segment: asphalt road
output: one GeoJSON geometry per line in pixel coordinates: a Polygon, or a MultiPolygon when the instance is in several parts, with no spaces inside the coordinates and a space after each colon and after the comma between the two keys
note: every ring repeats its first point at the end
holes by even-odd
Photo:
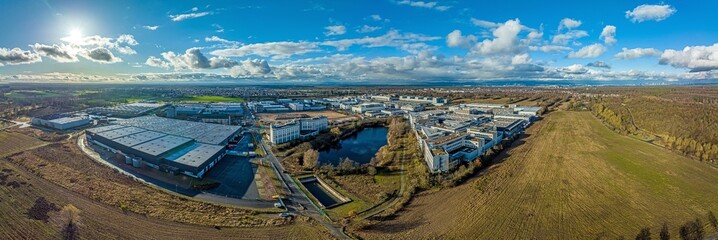
{"type": "Polygon", "coordinates": [[[290,189],[291,193],[289,197],[289,201],[285,202],[290,212],[294,214],[301,214],[306,215],[318,221],[330,231],[334,237],[342,239],[350,239],[339,227],[327,221],[327,219],[321,214],[319,210],[314,204],[310,202],[309,197],[304,194],[292,179],[292,178],[289,174],[284,172],[284,168],[278,160],[273,154],[270,147],[266,143],[259,134],[253,132],[258,139],[260,139],[261,145],[266,154],[265,159],[273,163],[278,169],[281,177],[285,185],[290,189]],[[300,204],[305,208],[307,209],[301,209],[300,204]]]}

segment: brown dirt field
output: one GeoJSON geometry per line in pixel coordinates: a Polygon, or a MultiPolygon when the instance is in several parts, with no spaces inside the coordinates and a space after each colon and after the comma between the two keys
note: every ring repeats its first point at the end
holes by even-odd
{"type": "Polygon", "coordinates": [[[0,239],[61,239],[60,232],[60,226],[64,222],[57,212],[49,212],[50,218],[48,222],[28,218],[26,213],[37,198],[44,197],[49,201],[60,207],[71,203],[80,210],[79,219],[79,236],[83,239],[327,239],[331,237],[320,224],[298,221],[289,225],[273,227],[234,228],[226,227],[216,228],[209,226],[190,225],[163,220],[123,211],[116,207],[103,204],[61,187],[14,166],[0,159],[0,169],[6,169],[10,171],[8,180],[25,182],[19,187],[0,186],[0,239]]]}
{"type": "MultiPolygon", "coordinates": [[[[501,156],[503,161],[467,183],[450,189],[421,193],[395,218],[378,224],[358,233],[362,237],[368,239],[615,239],[621,237],[634,238],[642,227],[649,227],[656,238],[663,222],[667,223],[673,237],[679,236],[678,227],[687,221],[699,218],[707,224],[707,211],[718,212],[718,202],[713,201],[718,194],[718,169],[703,163],[685,158],[656,146],[612,132],[587,112],[554,112],[527,130],[527,135],[501,156]]],[[[715,228],[705,225],[704,230],[708,233],[714,232],[715,228]]]]}
{"type": "Polygon", "coordinates": [[[40,140],[18,133],[2,131],[0,131],[0,157],[7,156],[21,151],[29,148],[43,144],[40,140]]]}
{"type": "Polygon", "coordinates": [[[6,160],[18,165],[39,176],[70,190],[81,194],[97,201],[133,212],[166,220],[194,224],[240,227],[259,226],[274,226],[284,224],[284,220],[276,218],[267,218],[258,216],[261,212],[254,210],[207,203],[168,193],[135,181],[96,162],[83,154],[78,148],[74,138],[61,143],[56,143],[26,151],[7,157],[6,160]]]}
{"type": "Polygon", "coordinates": [[[304,111],[298,112],[276,113],[263,113],[257,114],[260,118],[260,120],[266,122],[270,123],[274,123],[279,115],[292,114],[300,115],[303,114],[309,115],[310,117],[321,116],[326,116],[330,122],[333,121],[343,121],[355,119],[356,117],[347,115],[333,111],[325,110],[327,111],[304,111]]]}

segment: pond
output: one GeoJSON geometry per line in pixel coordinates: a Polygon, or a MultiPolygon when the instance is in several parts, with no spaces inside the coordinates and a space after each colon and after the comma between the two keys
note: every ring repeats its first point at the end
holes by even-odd
{"type": "Polygon", "coordinates": [[[325,189],[323,188],[319,182],[315,180],[315,181],[308,182],[304,183],[303,184],[308,191],[325,207],[330,207],[340,202],[336,199],[325,189]]]}
{"type": "Polygon", "coordinates": [[[365,128],[352,136],[342,140],[335,146],[329,149],[322,151],[320,151],[319,160],[321,164],[329,163],[335,166],[339,164],[341,160],[347,157],[360,164],[369,163],[379,149],[383,146],[387,144],[387,138],[388,128],[384,127],[368,127],[370,128],[365,128]]]}

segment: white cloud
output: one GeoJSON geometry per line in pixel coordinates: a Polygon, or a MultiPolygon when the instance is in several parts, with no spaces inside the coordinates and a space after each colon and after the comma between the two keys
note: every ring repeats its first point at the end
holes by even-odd
{"type": "Polygon", "coordinates": [[[28,64],[37,62],[41,62],[42,60],[39,54],[30,51],[26,51],[19,48],[8,49],[4,48],[0,48],[0,64],[13,65],[28,64]]]}
{"type": "Polygon", "coordinates": [[[478,41],[478,37],[471,35],[462,36],[462,32],[459,30],[455,30],[453,31],[447,35],[446,39],[447,47],[451,47],[470,48],[472,45],[478,41]]]}
{"type": "Polygon", "coordinates": [[[381,16],[382,15],[374,14],[369,16],[369,19],[376,21],[378,21],[389,22],[390,20],[381,16]]]}
{"type": "Polygon", "coordinates": [[[589,36],[587,32],[582,30],[571,30],[567,32],[566,33],[554,35],[552,39],[552,44],[567,45],[570,41],[574,40],[589,36]]]}
{"type": "Polygon", "coordinates": [[[531,63],[532,59],[531,59],[529,54],[527,53],[522,53],[524,54],[519,54],[512,57],[511,62],[512,65],[528,64],[531,63]]]}
{"type": "Polygon", "coordinates": [[[534,51],[540,51],[548,53],[563,52],[574,50],[572,48],[564,46],[552,45],[544,45],[542,46],[531,46],[530,45],[529,50],[534,51]]]}
{"type": "Polygon", "coordinates": [[[602,61],[596,61],[594,62],[589,63],[585,66],[591,67],[600,68],[610,69],[612,67],[606,63],[602,61]]]}
{"type": "Polygon", "coordinates": [[[596,43],[596,44],[589,45],[582,48],[575,52],[570,52],[568,56],[568,58],[595,58],[601,56],[607,49],[606,47],[600,44],[596,43]]]}
{"type": "Polygon", "coordinates": [[[501,24],[484,20],[476,19],[477,18],[472,18],[470,19],[473,25],[481,27],[491,29],[499,27],[501,24]]]}
{"type": "Polygon", "coordinates": [[[181,14],[175,15],[169,15],[172,21],[179,22],[177,21],[182,21],[184,20],[197,18],[209,15],[212,13],[210,12],[194,12],[192,13],[181,14]]]}
{"type": "Polygon", "coordinates": [[[666,19],[676,12],[676,9],[668,5],[649,5],[645,4],[636,7],[632,10],[626,11],[625,17],[633,22],[641,22],[653,20],[658,22],[666,19]]]}
{"type": "Polygon", "coordinates": [[[146,60],[145,64],[149,66],[167,69],[171,67],[169,63],[162,60],[162,59],[152,56],[151,56],[146,60]]]}
{"type": "Polygon", "coordinates": [[[194,12],[198,11],[198,7],[194,7],[190,10],[194,12]]]}
{"type": "Polygon", "coordinates": [[[37,43],[33,45],[30,45],[36,53],[37,53],[41,56],[48,57],[58,62],[67,63],[72,62],[76,62],[79,60],[76,56],[78,50],[73,48],[70,46],[62,44],[60,45],[52,44],[54,45],[46,45],[37,43]]]}
{"type": "Polygon", "coordinates": [[[589,70],[583,67],[583,65],[579,64],[574,64],[569,66],[568,66],[561,69],[562,72],[569,74],[583,74],[588,72],[589,70]]]}
{"type": "Polygon", "coordinates": [[[248,59],[240,62],[239,64],[235,66],[230,69],[230,75],[235,78],[252,77],[263,76],[272,73],[272,70],[266,60],[255,59],[251,60],[248,59]]]}
{"type": "MultiPolygon", "coordinates": [[[[224,57],[214,57],[209,59],[201,53],[200,48],[191,48],[186,50],[184,54],[178,54],[171,51],[162,53],[162,57],[173,67],[177,70],[184,69],[196,70],[201,69],[206,69],[229,68],[239,64],[235,61],[224,57]]],[[[158,59],[153,58],[151,63],[145,63],[151,66],[162,66],[165,64],[155,61],[158,59]]]]}
{"type": "Polygon", "coordinates": [[[558,29],[558,31],[561,31],[563,29],[573,29],[578,27],[582,25],[582,23],[580,20],[576,20],[569,18],[565,18],[561,20],[558,29]]]}
{"type": "Polygon", "coordinates": [[[617,42],[616,37],[616,27],[612,25],[606,25],[603,29],[601,34],[599,38],[603,40],[605,44],[609,45],[613,45],[617,42]]]}
{"type": "Polygon", "coordinates": [[[97,47],[88,51],[81,52],[80,55],[88,60],[95,62],[106,64],[108,64],[122,62],[122,59],[115,57],[112,52],[105,48],[101,47],[97,47]]]}
{"type": "Polygon", "coordinates": [[[356,30],[357,32],[362,33],[368,33],[373,32],[377,30],[381,29],[381,27],[375,26],[363,25],[362,27],[356,30]]]}
{"type": "Polygon", "coordinates": [[[677,50],[669,49],[664,51],[661,55],[659,63],[663,65],[670,65],[677,68],[688,68],[692,72],[710,71],[718,69],[718,43],[711,46],[692,46],[686,47],[682,50],[677,50]]]}
{"type": "Polygon", "coordinates": [[[324,33],[327,36],[342,35],[346,33],[346,27],[342,25],[335,25],[333,26],[328,26],[324,28],[328,31],[324,33]]]}
{"type": "Polygon", "coordinates": [[[217,24],[212,24],[211,26],[215,28],[215,32],[221,33],[225,31],[225,30],[221,25],[217,24]]]}
{"type": "Polygon", "coordinates": [[[398,1],[397,4],[402,5],[408,5],[408,6],[424,8],[433,9],[440,11],[445,11],[451,8],[451,6],[441,5],[440,5],[436,2],[413,1],[411,0],[401,0],[403,1],[398,1]]]}
{"type": "Polygon", "coordinates": [[[343,51],[354,45],[359,45],[370,48],[379,47],[396,47],[403,50],[410,51],[416,50],[417,47],[430,48],[427,44],[418,44],[424,42],[438,40],[442,38],[440,37],[428,36],[420,34],[410,33],[400,33],[396,30],[392,30],[381,36],[375,37],[367,37],[350,39],[346,39],[327,41],[322,42],[321,45],[336,47],[339,51],[343,51]]]}
{"type": "Polygon", "coordinates": [[[478,43],[471,49],[471,53],[481,55],[486,55],[510,53],[514,53],[518,51],[518,47],[519,39],[518,35],[522,28],[519,19],[509,20],[492,31],[493,39],[486,39],[478,43]]]}
{"type": "Polygon", "coordinates": [[[265,57],[282,58],[286,58],[295,55],[299,55],[311,52],[316,52],[320,50],[315,43],[307,42],[270,42],[266,43],[260,43],[244,45],[240,47],[216,50],[211,52],[212,55],[227,57],[241,57],[253,55],[265,57]]]}
{"type": "Polygon", "coordinates": [[[147,25],[143,26],[143,28],[151,31],[157,30],[160,27],[157,25],[153,25],[155,26],[150,25],[147,25]]]}
{"type": "Polygon", "coordinates": [[[217,42],[229,45],[237,45],[241,42],[233,41],[221,38],[217,36],[212,36],[210,37],[205,37],[204,41],[207,42],[217,42]]]}
{"type": "Polygon", "coordinates": [[[119,44],[125,43],[131,46],[139,45],[137,44],[139,43],[135,40],[133,35],[125,34],[121,35],[120,35],[117,40],[116,43],[119,44]]]}
{"type": "Polygon", "coordinates": [[[622,48],[621,52],[616,54],[615,57],[619,59],[625,59],[630,60],[644,57],[655,56],[660,56],[662,52],[657,49],[651,48],[633,48],[635,49],[622,48]]]}

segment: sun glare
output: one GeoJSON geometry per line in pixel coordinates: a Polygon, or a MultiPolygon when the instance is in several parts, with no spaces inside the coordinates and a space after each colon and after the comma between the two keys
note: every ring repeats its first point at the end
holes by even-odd
{"type": "Polygon", "coordinates": [[[74,28],[70,30],[69,35],[66,39],[67,41],[72,43],[76,43],[80,42],[83,36],[82,30],[78,28],[74,28]]]}

